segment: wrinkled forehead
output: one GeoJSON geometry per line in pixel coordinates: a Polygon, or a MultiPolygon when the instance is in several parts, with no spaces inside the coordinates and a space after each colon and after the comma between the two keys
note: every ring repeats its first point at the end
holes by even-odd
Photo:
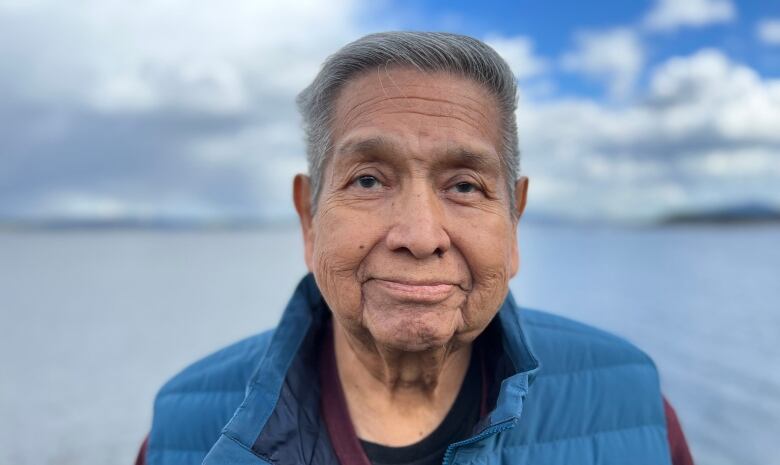
{"type": "Polygon", "coordinates": [[[415,129],[418,134],[435,138],[439,135],[447,144],[460,143],[469,146],[492,146],[495,152],[499,153],[501,146],[501,115],[496,97],[482,85],[469,78],[442,72],[427,72],[406,68],[378,68],[350,79],[344,86],[335,101],[332,124],[332,142],[335,149],[344,139],[354,139],[354,132],[373,133],[377,136],[386,131],[415,129]]]}

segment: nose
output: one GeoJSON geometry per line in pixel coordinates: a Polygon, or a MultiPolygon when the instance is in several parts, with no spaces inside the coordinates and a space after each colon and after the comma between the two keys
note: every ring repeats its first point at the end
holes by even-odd
{"type": "Polygon", "coordinates": [[[434,256],[442,257],[450,248],[450,238],[444,226],[444,213],[440,198],[429,188],[417,188],[412,191],[402,194],[396,201],[392,213],[392,224],[387,236],[387,246],[394,251],[406,251],[419,260],[434,256]]]}

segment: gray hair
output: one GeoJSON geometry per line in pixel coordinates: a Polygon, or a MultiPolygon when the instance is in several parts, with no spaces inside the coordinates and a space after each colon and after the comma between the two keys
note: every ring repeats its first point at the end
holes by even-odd
{"type": "Polygon", "coordinates": [[[348,44],[329,57],[312,83],[297,96],[297,103],[303,118],[303,124],[306,136],[309,171],[311,179],[312,205],[315,210],[322,187],[322,180],[328,156],[332,149],[331,129],[335,103],[341,90],[349,80],[363,73],[382,67],[412,67],[424,72],[445,72],[469,78],[482,85],[496,97],[501,115],[503,147],[499,155],[504,172],[511,205],[514,206],[514,191],[519,169],[519,151],[515,112],[517,104],[517,89],[514,75],[506,62],[490,47],[477,39],[457,34],[437,32],[407,32],[403,31],[370,34],[348,44]]]}

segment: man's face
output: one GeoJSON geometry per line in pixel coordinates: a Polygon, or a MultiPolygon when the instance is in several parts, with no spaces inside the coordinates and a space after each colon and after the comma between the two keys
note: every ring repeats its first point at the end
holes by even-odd
{"type": "MultiPolygon", "coordinates": [[[[498,155],[501,145],[500,116],[496,99],[476,82],[444,73],[425,74],[415,70],[392,68],[364,74],[347,83],[336,102],[333,129],[333,150],[322,180],[322,189],[315,214],[312,218],[302,188],[303,178],[296,179],[296,205],[302,217],[307,263],[337,321],[353,335],[395,350],[418,351],[474,339],[489,323],[508,292],[508,281],[517,271],[516,221],[510,210],[510,200],[498,155]]],[[[523,209],[526,180],[518,182],[518,208],[523,209]]]]}

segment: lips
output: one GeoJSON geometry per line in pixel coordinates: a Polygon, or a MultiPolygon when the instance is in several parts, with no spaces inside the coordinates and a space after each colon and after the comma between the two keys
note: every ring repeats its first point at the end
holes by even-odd
{"type": "Polygon", "coordinates": [[[369,281],[383,292],[388,294],[398,300],[423,303],[435,303],[443,301],[454,293],[458,286],[450,283],[430,281],[422,282],[406,281],[376,278],[369,281]]]}

